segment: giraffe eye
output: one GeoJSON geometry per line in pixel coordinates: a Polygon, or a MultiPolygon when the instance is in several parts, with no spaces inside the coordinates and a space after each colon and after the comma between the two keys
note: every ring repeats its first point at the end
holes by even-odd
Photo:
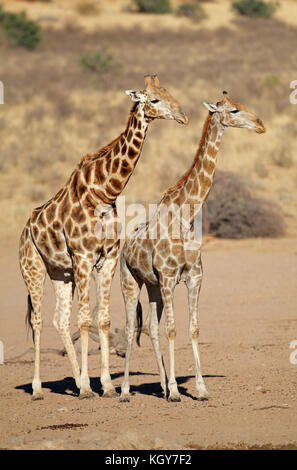
{"type": "Polygon", "coordinates": [[[152,102],[150,103],[154,104],[158,103],[160,100],[159,99],[155,99],[150,101],[152,102]]]}
{"type": "Polygon", "coordinates": [[[229,112],[233,113],[232,114],[238,113],[240,111],[237,109],[235,109],[229,112]]]}

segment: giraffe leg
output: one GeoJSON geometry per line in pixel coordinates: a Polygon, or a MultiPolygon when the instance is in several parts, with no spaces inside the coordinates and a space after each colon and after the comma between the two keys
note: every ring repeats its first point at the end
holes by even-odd
{"type": "Polygon", "coordinates": [[[129,378],[130,360],[133,338],[134,338],[135,330],[137,308],[141,287],[133,277],[126,264],[126,263],[123,257],[121,260],[121,286],[125,304],[126,314],[126,336],[127,346],[125,356],[125,364],[124,379],[121,388],[120,402],[130,402],[130,397],[129,395],[130,391],[129,378]]]}
{"type": "Polygon", "coordinates": [[[90,312],[90,281],[92,266],[90,262],[84,258],[76,254],[73,258],[74,276],[78,294],[78,325],[81,337],[81,372],[79,384],[80,384],[80,392],[79,399],[92,398],[95,394],[91,391],[88,370],[88,335],[92,325],[92,320],[90,312]]]}
{"type": "Polygon", "coordinates": [[[22,245],[20,248],[20,266],[23,277],[29,293],[28,301],[29,317],[29,321],[33,331],[34,349],[34,353],[35,357],[34,362],[34,376],[32,384],[33,393],[32,400],[39,400],[43,399],[43,395],[40,378],[40,340],[42,328],[42,323],[41,308],[43,296],[43,292],[46,270],[44,263],[27,231],[27,235],[26,240],[22,239],[22,245]]]}
{"type": "Polygon", "coordinates": [[[204,382],[201,371],[200,364],[198,341],[199,332],[198,321],[198,301],[202,278],[201,275],[199,277],[189,276],[189,277],[186,283],[188,290],[189,313],[190,315],[189,330],[190,340],[191,340],[194,358],[196,379],[196,386],[198,393],[198,400],[208,400],[209,395],[204,382]]]}
{"type": "Polygon", "coordinates": [[[74,282],[68,282],[52,280],[56,296],[56,308],[53,323],[58,332],[61,336],[63,343],[71,364],[73,373],[77,387],[80,388],[80,370],[72,340],[70,334],[70,318],[72,306],[72,302],[75,286],[74,282]]]}
{"type": "Polygon", "coordinates": [[[159,337],[159,323],[162,315],[163,305],[162,299],[159,287],[152,286],[148,286],[149,303],[149,316],[148,329],[154,350],[159,370],[160,376],[160,380],[163,393],[165,397],[167,396],[166,385],[166,375],[162,356],[161,351],[159,337]]]}
{"type": "Polygon", "coordinates": [[[109,302],[111,284],[114,274],[118,258],[117,253],[115,256],[106,259],[103,265],[97,275],[97,320],[100,343],[101,351],[101,383],[103,390],[103,397],[115,397],[117,394],[111,380],[109,368],[109,335],[110,325],[109,302]]]}
{"type": "Polygon", "coordinates": [[[169,394],[168,401],[172,402],[176,402],[181,401],[177,386],[175,375],[175,366],[174,349],[174,345],[176,334],[176,330],[174,318],[173,301],[173,293],[175,285],[175,278],[167,276],[166,277],[160,274],[160,287],[162,299],[164,305],[165,317],[165,325],[169,346],[169,383],[168,381],[169,394]]]}

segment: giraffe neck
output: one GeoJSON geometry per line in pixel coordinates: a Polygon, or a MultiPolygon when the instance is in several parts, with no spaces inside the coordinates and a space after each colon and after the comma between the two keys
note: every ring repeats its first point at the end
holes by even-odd
{"type": "Polygon", "coordinates": [[[223,134],[224,128],[220,123],[217,114],[209,114],[205,122],[202,136],[195,158],[191,167],[187,173],[179,180],[177,184],[168,190],[169,194],[173,191],[174,202],[181,206],[184,204],[196,204],[198,210],[206,199],[212,184],[214,177],[217,155],[223,134]]]}
{"type": "Polygon", "coordinates": [[[84,174],[84,179],[88,189],[88,199],[92,199],[91,205],[95,205],[102,202],[109,204],[113,204],[128,182],[133,172],[141,153],[142,147],[146,134],[150,119],[144,116],[143,104],[139,102],[134,105],[129,116],[126,128],[119,137],[95,154],[84,157],[80,163],[79,168],[84,174]]]}

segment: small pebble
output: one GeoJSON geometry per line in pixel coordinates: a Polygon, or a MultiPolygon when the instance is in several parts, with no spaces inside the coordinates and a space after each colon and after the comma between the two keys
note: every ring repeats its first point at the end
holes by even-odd
{"type": "Polygon", "coordinates": [[[60,408],[56,411],[61,412],[67,412],[68,411],[66,407],[61,407],[63,408],[60,408]]]}

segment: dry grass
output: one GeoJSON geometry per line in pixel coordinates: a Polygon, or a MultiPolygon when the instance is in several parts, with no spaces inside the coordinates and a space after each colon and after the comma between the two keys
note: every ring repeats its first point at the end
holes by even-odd
{"type": "Polygon", "coordinates": [[[62,29],[44,28],[42,45],[34,53],[19,49],[12,49],[0,42],[2,65],[1,79],[5,86],[5,105],[0,107],[0,125],[1,151],[0,156],[1,200],[0,205],[1,235],[20,231],[32,208],[53,195],[66,180],[82,154],[94,151],[118,135],[125,125],[130,105],[124,89],[143,89],[143,75],[148,72],[158,73],[161,81],[180,102],[191,120],[186,128],[172,122],[155,122],[151,125],[140,162],[124,193],[129,201],[154,202],[159,200],[163,190],[173,183],[190,165],[196,150],[206,112],[201,105],[203,100],[219,100],[222,89],[227,89],[232,97],[241,101],[262,118],[268,129],[267,134],[260,136],[236,129],[228,130],[219,153],[218,166],[261,181],[262,187],[258,193],[281,205],[283,210],[294,215],[288,222],[296,220],[297,206],[295,197],[297,167],[295,107],[289,103],[289,84],[294,78],[297,60],[296,40],[297,28],[277,21],[241,19],[234,20],[232,28],[221,27],[214,31],[205,27],[174,29],[159,27],[150,31],[141,27],[108,29],[87,32],[71,23],[70,27],[62,29]],[[107,47],[115,60],[122,65],[120,72],[92,75],[81,68],[79,61],[80,55],[107,47]],[[290,144],[290,167],[276,163],[275,150],[290,144]],[[283,186],[292,198],[283,199],[283,186]],[[145,184],[149,173],[150,185],[145,184]]]}

